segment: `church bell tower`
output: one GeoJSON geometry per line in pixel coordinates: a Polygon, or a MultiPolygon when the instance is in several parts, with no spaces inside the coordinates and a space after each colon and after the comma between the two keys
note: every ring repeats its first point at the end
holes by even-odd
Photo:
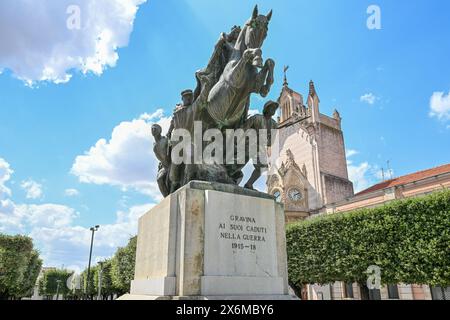
{"type": "Polygon", "coordinates": [[[285,73],[282,91],[278,99],[280,106],[280,114],[278,119],[279,129],[279,154],[267,179],[268,192],[276,197],[278,201],[284,203],[287,221],[293,221],[305,218],[318,212],[327,204],[342,200],[353,195],[353,184],[348,178],[343,131],[341,127],[341,118],[339,113],[336,109],[331,117],[320,113],[320,101],[313,81],[309,81],[309,90],[305,105],[303,96],[289,87],[285,73]]]}

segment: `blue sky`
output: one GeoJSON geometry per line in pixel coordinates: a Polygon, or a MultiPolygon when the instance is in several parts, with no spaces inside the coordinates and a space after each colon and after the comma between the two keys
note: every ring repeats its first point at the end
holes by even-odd
{"type": "MultiPolygon", "coordinates": [[[[65,9],[53,8],[47,17],[36,14],[31,21],[21,16],[20,10],[14,11],[19,17],[8,21],[19,24],[27,40],[27,30],[35,27],[35,23],[54,18],[40,36],[20,46],[5,32],[0,31],[0,121],[0,174],[0,232],[32,234],[48,265],[84,266],[87,253],[88,226],[100,223],[99,244],[95,256],[108,257],[134,233],[136,215],[159,200],[153,181],[147,181],[155,172],[155,161],[151,159],[151,140],[147,125],[155,120],[165,125],[181,91],[195,86],[194,72],[205,66],[220,33],[237,24],[241,25],[250,17],[255,1],[163,0],[130,0],[138,13],[120,18],[135,24],[126,33],[120,24],[107,24],[116,39],[106,44],[119,46],[114,62],[115,49],[111,49],[98,59],[105,59],[100,72],[93,67],[85,73],[78,65],[54,66],[73,75],[69,82],[57,84],[52,81],[34,81],[31,87],[24,80],[38,80],[40,61],[57,61],[67,59],[68,53],[89,56],[90,34],[69,39],[55,35],[59,32],[54,26],[68,18],[65,9]],[[53,49],[61,42],[65,42],[66,51],[53,49]]],[[[276,61],[276,82],[268,98],[277,99],[282,83],[282,65],[289,64],[288,78],[290,87],[306,95],[310,78],[314,80],[321,102],[321,112],[330,115],[336,107],[342,116],[346,147],[353,154],[348,158],[351,177],[359,188],[378,182],[380,169],[389,161],[395,176],[448,163],[450,158],[450,84],[449,2],[444,0],[387,1],[340,0],[316,1],[296,0],[269,1],[259,0],[260,12],[274,11],[263,53],[276,61]],[[373,3],[381,8],[382,30],[369,30],[366,25],[367,9],[373,3]]],[[[77,0],[81,7],[81,23],[89,15],[91,24],[100,23],[85,12],[84,0],[77,0]]],[[[253,98],[252,109],[261,109],[264,100],[253,98]]],[[[118,18],[105,12],[104,20],[118,18]]],[[[0,6],[15,6],[9,0],[0,6]]],[[[83,28],[75,32],[94,32],[83,28]]]]}

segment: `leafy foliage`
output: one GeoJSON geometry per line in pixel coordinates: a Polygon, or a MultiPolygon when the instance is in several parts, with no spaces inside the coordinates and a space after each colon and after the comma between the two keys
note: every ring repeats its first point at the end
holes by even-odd
{"type": "Polygon", "coordinates": [[[81,279],[82,289],[84,294],[90,297],[92,297],[96,295],[96,285],[95,281],[94,276],[97,271],[98,266],[92,266],[90,269],[89,281],[89,285],[88,286],[87,269],[83,271],[81,275],[81,279]]]}
{"type": "Polygon", "coordinates": [[[330,215],[293,224],[288,226],[286,235],[287,239],[288,263],[290,282],[297,285],[312,283],[324,284],[339,281],[364,283],[367,278],[366,270],[369,265],[378,265],[381,269],[382,283],[407,283],[450,286],[450,191],[446,190],[422,197],[395,201],[380,207],[330,215]]]}
{"type": "Polygon", "coordinates": [[[20,298],[24,297],[31,296],[35,284],[42,265],[42,262],[37,251],[33,249],[32,239],[28,237],[19,235],[13,236],[0,234],[0,299],[20,298]]]}
{"type": "MultiPolygon", "coordinates": [[[[39,280],[38,287],[39,295],[52,299],[57,293],[63,298],[79,299],[84,298],[92,298],[98,296],[100,275],[101,273],[101,290],[102,298],[106,299],[116,294],[120,295],[129,292],[131,281],[134,277],[137,237],[132,237],[126,247],[118,249],[113,258],[104,261],[92,267],[90,271],[89,288],[87,286],[87,270],[84,270],[80,276],[80,288],[71,290],[67,285],[68,279],[73,273],[72,271],[57,269],[47,269],[39,280]]],[[[0,299],[15,299],[31,296],[42,266],[42,262],[37,251],[33,249],[32,239],[24,236],[9,236],[0,234],[0,299]]]]}
{"type": "Polygon", "coordinates": [[[99,287],[101,283],[101,294],[103,299],[107,297],[111,296],[116,293],[116,289],[113,284],[111,272],[112,268],[112,258],[107,260],[99,263],[99,264],[95,270],[93,277],[94,279],[96,292],[99,292],[99,287]]]}
{"type": "Polygon", "coordinates": [[[30,258],[28,264],[21,287],[21,294],[18,295],[21,297],[28,297],[32,296],[34,288],[42,266],[42,261],[39,257],[39,253],[35,250],[31,250],[30,258]]]}
{"type": "MultiPolygon", "coordinates": [[[[134,277],[135,259],[136,252],[137,237],[131,238],[126,247],[119,248],[113,257],[90,267],[89,286],[87,284],[87,268],[82,272],[79,278],[80,288],[66,291],[64,291],[64,297],[76,300],[79,299],[96,299],[99,292],[99,286],[101,282],[101,295],[100,299],[109,299],[116,295],[120,296],[125,293],[129,292],[131,281],[134,277]]],[[[43,287],[43,279],[39,285],[43,287]]],[[[46,292],[43,288],[40,292],[46,292]]]]}
{"type": "Polygon", "coordinates": [[[64,298],[70,293],[70,289],[67,285],[67,281],[69,277],[74,273],[68,270],[58,269],[52,269],[46,271],[43,276],[40,280],[39,287],[39,294],[43,296],[52,297],[56,295],[60,295],[64,298]]]}
{"type": "Polygon", "coordinates": [[[134,278],[135,263],[136,253],[137,237],[132,237],[126,247],[120,248],[117,251],[112,260],[111,275],[113,286],[117,289],[119,293],[125,293],[129,292],[131,282],[134,278]]]}

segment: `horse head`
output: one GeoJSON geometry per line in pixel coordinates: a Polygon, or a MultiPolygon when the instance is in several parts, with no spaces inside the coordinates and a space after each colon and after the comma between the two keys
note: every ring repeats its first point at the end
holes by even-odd
{"type": "Polygon", "coordinates": [[[239,37],[236,44],[236,48],[242,52],[246,49],[254,49],[261,48],[266,37],[267,37],[268,27],[270,21],[272,16],[272,10],[266,15],[259,15],[257,6],[255,6],[252,16],[246,23],[244,28],[243,28],[239,37]]]}

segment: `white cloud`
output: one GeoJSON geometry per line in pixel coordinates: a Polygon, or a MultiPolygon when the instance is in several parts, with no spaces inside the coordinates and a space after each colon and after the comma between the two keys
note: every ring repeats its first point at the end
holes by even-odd
{"type": "MultiPolygon", "coordinates": [[[[27,234],[31,236],[43,259],[45,266],[55,266],[59,267],[63,264],[75,270],[83,270],[87,263],[87,256],[89,249],[91,233],[88,227],[78,225],[77,220],[80,215],[76,210],[64,205],[47,203],[43,204],[16,204],[10,198],[12,192],[8,191],[0,200],[0,232],[10,234],[27,234]]],[[[95,237],[93,258],[95,262],[102,257],[110,257],[119,246],[124,246],[131,237],[137,234],[138,218],[152,208],[154,204],[148,204],[135,206],[117,211],[115,222],[101,225],[95,237]]],[[[0,159],[0,184],[2,185],[9,180],[13,172],[6,160],[0,159]]]]}
{"type": "Polygon", "coordinates": [[[69,188],[64,191],[64,195],[68,197],[74,197],[79,195],[80,194],[78,190],[73,188],[69,188]]]}
{"type": "MultiPolygon", "coordinates": [[[[3,198],[0,198],[0,232],[21,233],[25,232],[29,226],[37,227],[38,226],[50,226],[61,227],[69,224],[79,215],[74,210],[66,206],[55,204],[41,204],[37,205],[17,204],[10,199],[11,193],[8,188],[8,192],[4,193],[3,198]]],[[[32,199],[36,199],[42,196],[41,186],[33,181],[29,180],[24,182],[20,185],[27,193],[27,198],[32,199]]],[[[6,172],[12,173],[11,168],[6,172]]]]}
{"type": "Polygon", "coordinates": [[[4,200],[0,200],[0,233],[9,232],[13,232],[13,233],[22,231],[23,228],[22,219],[19,215],[15,214],[16,207],[14,203],[9,199],[4,200]]]}
{"type": "Polygon", "coordinates": [[[29,180],[23,181],[22,180],[21,187],[26,193],[26,198],[29,199],[39,199],[43,197],[42,185],[30,179],[29,180]]]}
{"type": "Polygon", "coordinates": [[[358,164],[354,164],[353,160],[349,158],[355,155],[360,153],[356,150],[349,149],[346,150],[347,158],[347,164],[349,179],[354,183],[354,189],[355,193],[357,193],[368,188],[373,185],[383,181],[388,180],[394,177],[394,169],[383,169],[378,165],[370,163],[366,161],[358,164]]]}
{"type": "Polygon", "coordinates": [[[0,158],[0,200],[1,200],[11,195],[11,189],[7,188],[5,184],[10,178],[13,173],[13,171],[10,167],[9,163],[7,162],[2,158],[0,158]]]}
{"type": "Polygon", "coordinates": [[[157,120],[158,120],[164,117],[164,111],[163,109],[159,109],[154,112],[155,113],[149,114],[150,113],[145,113],[141,115],[140,115],[139,119],[146,121],[152,121],[156,119],[157,120]]]}
{"type": "MultiPolygon", "coordinates": [[[[16,204],[10,199],[11,193],[4,184],[11,178],[13,171],[5,160],[0,158],[0,185],[9,192],[0,191],[0,232],[10,234],[26,234],[32,237],[35,245],[44,261],[44,266],[52,266],[61,267],[62,265],[69,266],[71,270],[83,270],[87,264],[91,233],[88,227],[80,226],[77,222],[80,214],[72,208],[63,205],[50,203],[42,204],[16,204]]],[[[130,238],[137,234],[138,218],[152,208],[155,204],[146,204],[119,210],[116,214],[116,219],[111,223],[101,225],[95,236],[93,256],[93,261],[112,256],[119,246],[124,246],[130,238]]]]}
{"type": "Polygon", "coordinates": [[[375,183],[375,182],[370,173],[375,167],[371,165],[367,162],[363,162],[359,164],[354,164],[350,158],[359,153],[357,150],[350,149],[346,150],[347,160],[347,165],[349,180],[353,182],[354,192],[357,193],[369,187],[375,183]]]}
{"type": "Polygon", "coordinates": [[[351,180],[352,181],[354,185],[354,189],[355,193],[356,193],[363,190],[367,188],[371,185],[371,182],[369,181],[368,172],[371,167],[368,163],[369,162],[364,162],[358,165],[349,164],[348,167],[349,180],[351,180]]]}
{"type": "Polygon", "coordinates": [[[106,184],[118,186],[126,190],[132,188],[142,193],[149,195],[155,199],[160,199],[159,189],[157,188],[156,178],[158,163],[153,153],[153,138],[151,132],[151,125],[150,120],[156,122],[162,126],[163,132],[167,132],[170,125],[171,118],[164,115],[161,109],[152,114],[145,114],[134,120],[123,122],[114,128],[110,140],[101,139],[83,155],[77,156],[72,167],[71,173],[79,177],[80,182],[98,184],[106,184]]]}
{"type": "Polygon", "coordinates": [[[71,71],[76,70],[85,74],[91,72],[97,75],[101,75],[106,67],[114,67],[118,59],[117,49],[128,45],[129,37],[133,29],[133,24],[137,10],[146,0],[43,0],[38,1],[22,0],[1,0],[0,6],[0,69],[10,69],[16,77],[31,85],[37,81],[51,81],[57,83],[63,83],[69,81],[72,75],[71,71]],[[72,5],[78,6],[80,10],[80,29],[69,29],[66,22],[73,17],[72,12],[67,13],[67,9],[72,5]]]}
{"type": "Polygon", "coordinates": [[[442,121],[450,120],[450,91],[446,96],[444,92],[434,92],[431,98],[430,99],[430,110],[429,114],[431,117],[435,117],[442,121]]]}
{"type": "MultiPolygon", "coordinates": [[[[129,238],[137,234],[138,218],[150,210],[153,204],[134,206],[125,211],[118,211],[116,215],[116,220],[114,223],[101,225],[95,235],[95,243],[97,247],[112,248],[116,248],[119,246],[124,245],[129,238]]],[[[84,227],[75,225],[66,225],[61,227],[49,226],[34,228],[32,232],[33,238],[44,243],[64,242],[69,243],[73,246],[88,248],[90,240],[91,232],[88,227],[84,227]]]]}
{"type": "Polygon", "coordinates": [[[15,208],[13,202],[9,198],[11,195],[11,190],[5,185],[10,179],[13,172],[8,162],[2,158],[0,158],[0,232],[4,232],[5,230],[10,229],[18,230],[20,227],[20,218],[13,216],[15,208]]]}
{"type": "Polygon", "coordinates": [[[346,149],[346,154],[347,158],[349,158],[359,153],[358,151],[352,149],[348,149],[347,151],[346,149]]]}
{"type": "Polygon", "coordinates": [[[25,224],[35,227],[50,227],[59,228],[64,227],[70,225],[79,214],[73,209],[64,205],[52,204],[32,205],[17,205],[16,207],[15,214],[22,218],[25,224]]]}
{"type": "Polygon", "coordinates": [[[360,101],[363,102],[367,103],[371,105],[373,105],[378,98],[372,93],[369,93],[365,94],[360,97],[360,101]]]}
{"type": "Polygon", "coordinates": [[[9,199],[2,201],[0,205],[0,232],[19,233],[26,233],[28,230],[40,227],[49,227],[60,228],[71,224],[79,215],[75,210],[66,206],[57,204],[44,204],[36,205],[16,204],[9,199]]]}
{"type": "MultiPolygon", "coordinates": [[[[80,270],[84,269],[87,264],[91,233],[89,228],[76,225],[68,225],[59,228],[53,227],[42,227],[33,229],[30,235],[34,239],[41,249],[44,260],[47,265],[53,265],[70,264],[72,269],[75,268],[80,270]]],[[[149,210],[154,206],[150,204],[131,207],[128,211],[118,211],[115,223],[101,225],[95,235],[93,255],[93,261],[97,261],[102,260],[106,257],[112,256],[118,247],[126,245],[129,239],[137,234],[137,230],[138,218],[149,210]]]]}

